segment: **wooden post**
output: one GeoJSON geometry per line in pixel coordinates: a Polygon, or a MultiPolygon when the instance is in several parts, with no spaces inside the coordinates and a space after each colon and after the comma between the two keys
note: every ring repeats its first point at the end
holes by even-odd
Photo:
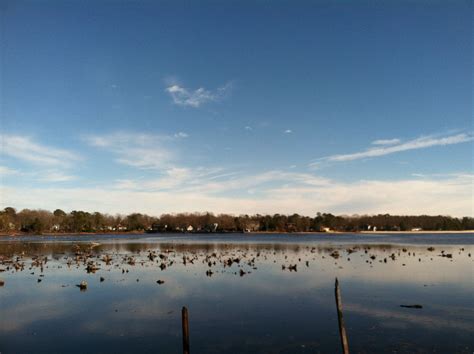
{"type": "Polygon", "coordinates": [[[183,354],[190,354],[189,335],[188,313],[188,312],[186,307],[182,307],[182,325],[183,345],[183,354]]]}
{"type": "Polygon", "coordinates": [[[341,296],[338,279],[336,277],[335,284],[335,294],[337,310],[339,329],[341,341],[342,349],[344,354],[349,354],[349,348],[347,336],[343,317],[342,308],[342,303],[341,296]]]}

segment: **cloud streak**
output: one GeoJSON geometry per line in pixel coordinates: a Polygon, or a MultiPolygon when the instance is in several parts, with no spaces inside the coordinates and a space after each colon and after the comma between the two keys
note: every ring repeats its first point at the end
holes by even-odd
{"type": "Polygon", "coordinates": [[[2,166],[0,164],[0,176],[8,176],[20,174],[18,173],[20,172],[14,169],[8,168],[10,167],[2,166]]]}
{"type": "Polygon", "coordinates": [[[174,168],[167,169],[160,178],[136,181],[130,180],[118,180],[116,186],[118,188],[139,191],[164,191],[171,190],[176,193],[192,193],[219,194],[239,191],[245,194],[251,189],[271,184],[317,186],[326,185],[331,182],[327,179],[304,173],[293,173],[275,170],[260,173],[249,176],[245,176],[237,172],[227,172],[220,168],[216,168],[210,169],[201,167],[192,169],[186,168],[174,168]]]}
{"type": "Polygon", "coordinates": [[[387,144],[388,140],[382,141],[384,140],[375,141],[374,144],[378,141],[378,145],[388,145],[390,146],[373,147],[360,152],[344,154],[333,155],[322,158],[311,163],[310,166],[314,167],[318,166],[321,162],[343,162],[356,160],[383,156],[400,152],[428,148],[438,146],[442,146],[453,145],[472,141],[474,138],[471,134],[462,133],[454,135],[441,137],[426,136],[403,142],[398,142],[394,140],[387,144]]]}
{"type": "MultiPolygon", "coordinates": [[[[17,188],[4,185],[0,187],[1,207],[12,206],[19,208],[38,208],[53,209],[59,207],[67,210],[80,209],[114,213],[144,212],[153,215],[157,215],[167,212],[211,211],[237,214],[272,213],[299,213],[305,215],[313,215],[320,210],[337,214],[369,214],[386,213],[408,215],[418,214],[464,216],[473,216],[472,204],[474,179],[471,175],[462,174],[445,178],[428,179],[382,180],[361,180],[347,183],[326,180],[320,181],[303,173],[296,182],[292,177],[299,177],[279,171],[270,171],[253,176],[248,176],[223,178],[219,183],[203,183],[189,188],[167,185],[163,182],[157,189],[133,189],[141,185],[140,181],[129,181],[128,189],[118,189],[111,186],[98,186],[94,188],[17,188]],[[248,189],[258,185],[258,194],[247,194],[248,189]]],[[[177,171],[168,181],[186,172],[177,171]]]]}
{"type": "Polygon", "coordinates": [[[231,87],[231,83],[229,83],[221,87],[220,87],[213,91],[201,87],[195,90],[191,90],[179,85],[180,84],[174,84],[166,88],[165,91],[169,93],[172,99],[174,104],[182,106],[197,108],[206,103],[219,101],[227,94],[231,87]]]}
{"type": "Polygon", "coordinates": [[[73,175],[66,174],[60,171],[46,171],[42,173],[37,174],[39,175],[38,180],[42,182],[51,183],[66,182],[71,181],[77,179],[77,177],[73,175]]]}
{"type": "MultiPolygon", "coordinates": [[[[169,166],[175,155],[172,151],[164,146],[166,141],[172,140],[172,138],[167,136],[135,133],[113,133],[106,135],[92,135],[83,137],[83,140],[91,146],[100,148],[113,153],[117,156],[115,161],[121,164],[141,169],[161,169],[169,166]]],[[[176,138],[181,138],[184,136],[176,136],[176,138]]]]}
{"type": "Polygon", "coordinates": [[[372,142],[372,145],[391,145],[398,144],[402,141],[399,139],[395,138],[393,139],[384,139],[376,140],[372,142]]]}
{"type": "Polygon", "coordinates": [[[1,153],[30,163],[38,165],[61,166],[66,167],[72,165],[72,163],[81,160],[80,156],[74,153],[64,149],[60,149],[51,147],[35,142],[32,138],[28,137],[19,136],[2,133],[0,136],[1,153]]]}

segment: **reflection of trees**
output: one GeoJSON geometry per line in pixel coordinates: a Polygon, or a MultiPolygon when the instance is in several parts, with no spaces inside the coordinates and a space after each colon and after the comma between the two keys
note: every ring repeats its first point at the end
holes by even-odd
{"type": "Polygon", "coordinates": [[[296,255],[310,253],[329,254],[335,250],[348,251],[352,253],[364,250],[371,252],[391,252],[404,248],[408,248],[415,251],[425,251],[427,246],[421,245],[403,246],[387,244],[337,244],[333,245],[301,242],[297,243],[283,242],[236,242],[231,240],[224,242],[197,242],[190,238],[186,240],[180,239],[170,243],[169,238],[161,241],[158,237],[154,242],[143,240],[128,240],[120,239],[112,240],[99,244],[72,241],[62,242],[38,242],[4,241],[0,242],[0,256],[11,257],[17,255],[28,257],[45,256],[58,259],[64,256],[70,256],[79,253],[87,253],[94,257],[104,254],[138,254],[153,251],[160,253],[222,254],[233,253],[258,254],[256,253],[292,254],[296,255]]]}

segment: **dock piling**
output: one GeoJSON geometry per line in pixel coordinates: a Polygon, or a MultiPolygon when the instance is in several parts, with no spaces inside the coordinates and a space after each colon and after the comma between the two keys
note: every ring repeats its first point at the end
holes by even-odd
{"type": "Polygon", "coordinates": [[[189,335],[188,312],[187,308],[183,306],[182,311],[182,325],[183,345],[183,354],[190,354],[189,335]]]}
{"type": "Polygon", "coordinates": [[[337,278],[336,276],[335,285],[335,293],[337,312],[338,318],[339,330],[341,342],[343,354],[349,354],[349,348],[347,336],[343,317],[342,308],[342,303],[340,290],[339,283],[337,278]]]}

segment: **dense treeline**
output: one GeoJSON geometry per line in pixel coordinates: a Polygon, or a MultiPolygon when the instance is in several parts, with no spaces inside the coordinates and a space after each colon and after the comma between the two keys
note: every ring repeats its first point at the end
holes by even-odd
{"type": "Polygon", "coordinates": [[[395,216],[387,214],[368,216],[337,216],[327,213],[319,213],[314,217],[302,216],[297,214],[289,215],[276,214],[272,215],[242,215],[236,216],[225,214],[215,215],[211,213],[193,213],[165,214],[158,217],[152,217],[144,214],[136,213],[125,216],[119,215],[113,216],[96,212],[74,211],[67,213],[59,209],[53,211],[24,209],[18,212],[13,208],[7,207],[0,214],[0,231],[4,233],[26,232],[31,233],[76,232],[111,232],[124,231],[173,232],[274,232],[349,231],[362,231],[366,230],[379,231],[441,230],[474,230],[474,218],[470,217],[456,218],[445,216],[395,216]]]}

